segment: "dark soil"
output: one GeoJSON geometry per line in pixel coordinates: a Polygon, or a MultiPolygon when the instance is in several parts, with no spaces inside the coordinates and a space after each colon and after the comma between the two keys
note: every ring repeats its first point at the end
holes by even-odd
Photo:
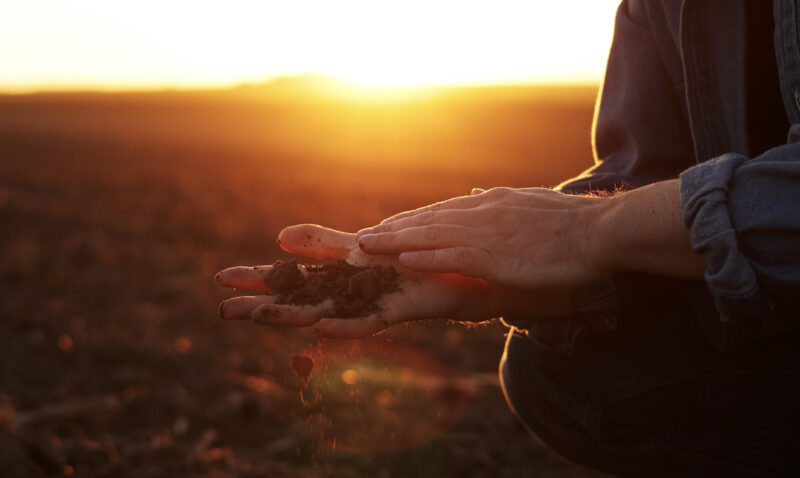
{"type": "Polygon", "coordinates": [[[0,100],[0,446],[0,477],[68,476],[85,478],[238,477],[244,478],[489,477],[585,478],[598,476],[559,459],[529,434],[508,408],[496,378],[507,329],[496,322],[470,328],[439,321],[418,321],[390,328],[378,336],[350,341],[312,340],[302,328],[260,326],[249,321],[229,322],[215,318],[217,303],[237,293],[219,288],[211,278],[222,268],[291,259],[273,241],[283,227],[303,221],[353,232],[395,213],[463,194],[473,186],[551,184],[578,172],[591,156],[588,139],[594,99],[566,104],[556,102],[452,100],[451,105],[426,102],[332,107],[325,110],[266,104],[261,97],[239,101],[214,100],[201,93],[169,92],[128,95],[27,95],[0,100]],[[313,358],[313,369],[304,385],[291,365],[294,354],[313,358]],[[559,162],[530,160],[559,155],[559,162]]]}
{"type": "Polygon", "coordinates": [[[321,265],[305,265],[308,272],[307,278],[302,274],[296,261],[285,261],[277,260],[265,278],[265,283],[272,292],[278,295],[277,303],[286,304],[315,305],[327,299],[334,299],[332,315],[342,318],[361,317],[380,310],[377,300],[382,296],[400,289],[397,271],[391,266],[381,266],[361,267],[352,265],[343,260],[321,265]]]}

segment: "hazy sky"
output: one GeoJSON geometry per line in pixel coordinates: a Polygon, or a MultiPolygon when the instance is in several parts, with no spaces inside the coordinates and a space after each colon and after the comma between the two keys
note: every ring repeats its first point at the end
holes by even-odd
{"type": "Polygon", "coordinates": [[[218,2],[154,0],[125,1],[117,0],[15,0],[0,3],[0,90],[27,90],[65,88],[185,87],[226,85],[264,80],[276,76],[306,73],[326,74],[373,86],[547,82],[592,82],[601,79],[610,42],[615,9],[620,0],[486,0],[478,1],[420,0],[387,1],[373,0],[332,0],[232,1],[218,2]]]}

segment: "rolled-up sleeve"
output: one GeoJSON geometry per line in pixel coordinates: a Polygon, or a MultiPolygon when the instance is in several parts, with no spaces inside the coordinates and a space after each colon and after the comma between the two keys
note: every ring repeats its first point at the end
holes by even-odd
{"type": "MultiPolygon", "coordinates": [[[[791,317],[800,287],[800,144],[795,143],[775,148],[751,160],[737,154],[726,154],[686,170],[680,175],[682,216],[690,233],[692,248],[705,257],[707,264],[705,279],[718,313],[718,324],[710,324],[718,333],[714,340],[724,347],[798,328],[799,320],[791,317]]],[[[791,131],[800,133],[800,125],[795,125],[791,131]]]]}
{"type": "MultiPolygon", "coordinates": [[[[726,154],[697,165],[697,154],[688,119],[686,89],[675,28],[680,2],[661,2],[662,10],[649,8],[656,2],[622,0],[617,13],[614,36],[594,125],[595,165],[579,176],[560,185],[557,189],[570,194],[613,192],[681,176],[681,203],[684,222],[689,229],[694,250],[704,255],[708,265],[705,280],[674,280],[669,285],[682,300],[688,300],[712,343],[720,350],[764,337],[800,329],[800,318],[796,311],[800,304],[800,143],[800,124],[793,128],[789,143],[751,159],[739,154],[726,154]]],[[[649,287],[657,292],[663,283],[658,276],[637,275],[630,281],[625,272],[613,275],[615,297],[623,298],[640,293],[649,287]]]]}

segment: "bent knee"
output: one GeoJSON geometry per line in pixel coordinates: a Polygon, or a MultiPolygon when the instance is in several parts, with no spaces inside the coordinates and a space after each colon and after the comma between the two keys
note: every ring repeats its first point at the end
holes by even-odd
{"type": "Polygon", "coordinates": [[[578,412],[580,405],[576,399],[567,396],[553,383],[546,378],[543,372],[542,356],[543,352],[535,342],[522,333],[513,329],[507,341],[504,353],[500,363],[500,381],[507,403],[516,416],[522,421],[524,425],[546,443],[549,437],[584,432],[583,428],[577,421],[570,417],[572,411],[578,412]]]}
{"type": "Polygon", "coordinates": [[[557,384],[548,379],[543,372],[543,361],[549,352],[543,350],[532,340],[518,331],[510,333],[500,365],[500,380],[507,403],[513,412],[529,431],[551,449],[569,461],[588,467],[609,470],[608,457],[618,454],[620,450],[591,432],[582,413],[583,402],[560,389],[557,384]]]}

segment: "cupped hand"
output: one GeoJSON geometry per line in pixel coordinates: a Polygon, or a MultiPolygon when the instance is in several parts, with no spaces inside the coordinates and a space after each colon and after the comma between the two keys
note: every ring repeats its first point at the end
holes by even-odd
{"type": "Polygon", "coordinates": [[[445,273],[456,273],[483,279],[498,286],[533,290],[545,288],[572,289],[602,277],[605,273],[597,264],[591,229],[593,213],[604,198],[568,195],[542,188],[513,189],[509,188],[497,188],[486,191],[477,189],[469,196],[463,196],[392,216],[378,225],[358,232],[357,237],[360,248],[367,253],[399,255],[399,263],[412,270],[445,273]]]}
{"type": "Polygon", "coordinates": [[[370,335],[401,322],[426,319],[441,318],[469,321],[482,321],[508,313],[518,313],[520,308],[536,308],[537,315],[562,315],[569,306],[567,297],[560,299],[533,297],[527,292],[506,290],[493,286],[482,280],[457,274],[415,272],[401,265],[395,256],[376,256],[367,254],[358,247],[355,235],[313,225],[300,225],[287,228],[280,233],[278,241],[282,248],[291,253],[314,258],[334,260],[345,259],[348,263],[359,266],[392,265],[399,271],[400,290],[383,296],[378,301],[379,310],[365,317],[353,318],[330,317],[331,303],[327,301],[316,305],[276,304],[276,296],[270,295],[264,279],[272,266],[231,267],[217,274],[216,281],[221,286],[268,294],[234,297],[220,304],[220,317],[229,320],[251,320],[264,325],[284,325],[310,327],[318,335],[343,338],[352,338],[370,335]]]}

